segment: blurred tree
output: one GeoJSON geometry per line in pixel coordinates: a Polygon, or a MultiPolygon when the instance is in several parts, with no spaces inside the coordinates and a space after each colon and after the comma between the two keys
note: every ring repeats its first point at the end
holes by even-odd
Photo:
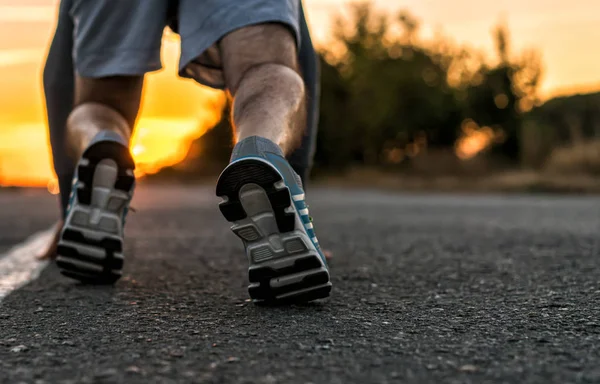
{"type": "Polygon", "coordinates": [[[318,139],[316,144],[315,163],[314,169],[317,173],[320,169],[327,168],[341,170],[349,163],[357,160],[355,152],[357,148],[356,133],[352,131],[355,127],[351,120],[351,115],[348,107],[349,91],[347,85],[341,77],[339,68],[329,63],[321,56],[321,102],[318,139]]]}
{"type": "Polygon", "coordinates": [[[467,93],[467,115],[476,121],[478,125],[492,127],[496,133],[497,137],[501,138],[500,142],[492,147],[492,154],[496,154],[506,158],[515,163],[520,160],[521,146],[520,137],[522,114],[538,101],[537,91],[541,74],[541,67],[539,58],[534,51],[530,51],[518,58],[513,60],[510,52],[510,39],[507,27],[502,23],[495,28],[494,33],[498,64],[492,67],[483,64],[469,86],[467,93]]]}
{"type": "Polygon", "coordinates": [[[462,112],[451,87],[448,83],[448,67],[439,55],[417,45],[418,22],[410,13],[403,11],[394,19],[375,14],[369,4],[362,3],[351,7],[351,23],[338,19],[334,30],[335,44],[343,53],[333,64],[324,63],[323,80],[323,103],[320,144],[317,148],[337,147],[338,143],[326,143],[332,138],[336,138],[344,148],[334,161],[332,152],[327,157],[339,166],[351,162],[358,162],[369,165],[378,165],[400,162],[404,159],[416,156],[426,145],[450,147],[457,138],[462,112]],[[343,107],[337,106],[336,124],[329,127],[327,114],[336,103],[342,103],[343,107]],[[393,26],[402,32],[400,36],[393,36],[390,32],[393,26]],[[337,135],[330,130],[342,130],[337,135]],[[348,30],[347,25],[356,26],[348,30]]]}

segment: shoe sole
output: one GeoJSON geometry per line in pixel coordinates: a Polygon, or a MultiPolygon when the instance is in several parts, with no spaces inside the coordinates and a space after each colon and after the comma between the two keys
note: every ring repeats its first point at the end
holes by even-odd
{"type": "Polygon", "coordinates": [[[328,297],[332,288],[327,267],[306,232],[292,199],[289,189],[285,184],[282,175],[268,162],[257,159],[245,159],[233,163],[224,170],[217,184],[216,194],[224,200],[218,205],[226,220],[233,223],[232,230],[243,242],[249,262],[249,295],[256,303],[269,304],[301,303],[328,297]]]}
{"type": "Polygon", "coordinates": [[[112,284],[120,278],[123,265],[123,236],[122,215],[131,195],[135,179],[133,171],[135,167],[134,162],[127,148],[115,142],[105,141],[91,145],[84,153],[78,165],[77,173],[78,177],[77,183],[73,186],[77,195],[76,203],[70,209],[60,236],[57,251],[57,264],[62,274],[83,283],[100,284],[112,284]]]}

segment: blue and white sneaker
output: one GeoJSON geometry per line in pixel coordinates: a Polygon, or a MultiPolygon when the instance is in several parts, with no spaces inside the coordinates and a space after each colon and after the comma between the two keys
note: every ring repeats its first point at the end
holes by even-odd
{"type": "Polygon", "coordinates": [[[219,206],[222,213],[227,220],[233,223],[232,230],[243,241],[249,262],[249,294],[254,301],[269,304],[285,302],[307,302],[329,296],[332,286],[326,261],[319,245],[307,207],[301,181],[284,157],[279,147],[269,140],[254,136],[239,142],[234,149],[231,162],[220,175],[216,189],[216,194],[225,200],[219,206]]]}
{"type": "Polygon", "coordinates": [[[104,284],[112,284],[120,278],[123,265],[123,229],[129,204],[132,197],[135,184],[134,170],[135,166],[126,141],[119,135],[113,132],[103,131],[95,137],[84,152],[77,166],[63,228],[60,237],[57,250],[57,264],[62,274],[85,283],[104,284]]]}

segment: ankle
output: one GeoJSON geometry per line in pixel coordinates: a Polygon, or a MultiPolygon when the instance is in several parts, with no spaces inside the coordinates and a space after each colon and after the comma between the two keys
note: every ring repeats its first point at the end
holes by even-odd
{"type": "Polygon", "coordinates": [[[131,133],[131,129],[123,116],[115,110],[101,104],[95,103],[86,103],[75,108],[70,115],[67,122],[67,147],[73,159],[78,159],[94,139],[101,134],[106,134],[116,140],[128,145],[131,133]]]}
{"type": "Polygon", "coordinates": [[[250,136],[238,141],[233,150],[230,161],[234,161],[249,154],[259,154],[261,155],[267,152],[273,153],[285,158],[283,150],[278,144],[267,138],[259,136],[250,136]]]}

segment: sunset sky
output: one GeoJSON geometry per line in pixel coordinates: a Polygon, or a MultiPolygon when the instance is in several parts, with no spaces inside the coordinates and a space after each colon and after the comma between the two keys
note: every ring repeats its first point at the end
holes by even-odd
{"type": "MultiPolygon", "coordinates": [[[[600,50],[596,49],[600,36],[600,1],[594,0],[373,0],[380,9],[392,10],[407,9],[423,21],[422,39],[428,39],[437,30],[457,42],[491,52],[493,48],[490,30],[500,19],[506,20],[511,31],[514,49],[532,47],[541,51],[545,67],[542,91],[542,97],[600,90],[600,50]]],[[[52,176],[46,144],[47,140],[41,93],[41,69],[54,26],[58,1],[53,0],[0,0],[0,184],[28,184],[45,185],[52,176]]],[[[155,157],[163,159],[162,164],[176,162],[186,153],[181,147],[182,143],[202,133],[200,127],[209,125],[219,116],[213,111],[222,101],[222,95],[197,86],[193,82],[176,79],[175,72],[178,51],[177,42],[170,40],[163,47],[163,62],[166,70],[149,76],[143,109],[133,147],[137,162],[152,162],[155,157]],[[202,108],[206,103],[210,104],[208,108],[202,108]]],[[[345,0],[305,0],[309,22],[317,44],[326,43],[333,15],[344,13],[345,0]]],[[[147,172],[153,171],[152,163],[147,165],[147,172]]]]}

